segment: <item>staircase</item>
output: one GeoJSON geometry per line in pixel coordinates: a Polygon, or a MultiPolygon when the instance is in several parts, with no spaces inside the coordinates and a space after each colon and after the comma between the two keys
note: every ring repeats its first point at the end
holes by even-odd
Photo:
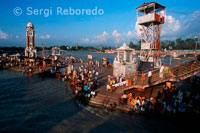
{"type": "Polygon", "coordinates": [[[134,88],[139,88],[144,89],[148,87],[154,86],[168,81],[174,81],[179,82],[183,80],[193,76],[199,73],[200,73],[200,62],[196,62],[195,60],[190,60],[192,61],[179,63],[177,64],[172,64],[171,66],[167,66],[169,67],[169,71],[166,75],[165,73],[163,78],[160,78],[159,73],[159,69],[152,71],[152,78],[150,83],[149,84],[148,71],[144,72],[139,72],[139,74],[134,76],[134,80],[132,84],[134,84],[133,85],[129,87],[125,87],[124,90],[125,91],[134,88]]]}

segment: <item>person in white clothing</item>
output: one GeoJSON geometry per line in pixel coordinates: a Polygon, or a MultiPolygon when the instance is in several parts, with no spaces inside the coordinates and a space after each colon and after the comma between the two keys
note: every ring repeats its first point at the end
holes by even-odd
{"type": "Polygon", "coordinates": [[[152,71],[150,70],[148,73],[148,82],[150,85],[152,76],[152,71]]]}
{"type": "Polygon", "coordinates": [[[162,66],[160,68],[160,75],[159,73],[160,78],[163,78],[164,67],[163,63],[162,66]]]}

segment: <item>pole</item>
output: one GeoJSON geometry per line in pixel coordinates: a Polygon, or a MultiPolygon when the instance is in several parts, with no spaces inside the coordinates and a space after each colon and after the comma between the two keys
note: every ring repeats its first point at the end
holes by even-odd
{"type": "MultiPolygon", "coordinates": [[[[170,67],[171,65],[172,60],[172,56],[171,54],[170,56],[170,67]]],[[[172,52],[170,53],[172,54],[172,52]]]]}
{"type": "Polygon", "coordinates": [[[172,57],[172,46],[169,46],[170,52],[170,65],[171,67],[172,57]]]}
{"type": "Polygon", "coordinates": [[[170,67],[172,63],[172,46],[169,46],[170,52],[170,67]]]}
{"type": "Polygon", "coordinates": [[[195,52],[195,59],[197,59],[197,45],[198,41],[196,41],[196,45],[195,52]]]}
{"type": "Polygon", "coordinates": [[[197,49],[198,41],[199,37],[197,36],[195,36],[196,43],[195,50],[195,58],[197,61],[197,49]]]}

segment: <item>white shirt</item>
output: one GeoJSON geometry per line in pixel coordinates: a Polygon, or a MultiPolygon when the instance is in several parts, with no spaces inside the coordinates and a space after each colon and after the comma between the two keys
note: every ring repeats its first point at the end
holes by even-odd
{"type": "Polygon", "coordinates": [[[161,66],[160,71],[161,72],[163,72],[164,68],[164,66],[161,66]]]}
{"type": "Polygon", "coordinates": [[[150,70],[148,73],[148,77],[151,77],[152,76],[152,72],[150,70]]]}

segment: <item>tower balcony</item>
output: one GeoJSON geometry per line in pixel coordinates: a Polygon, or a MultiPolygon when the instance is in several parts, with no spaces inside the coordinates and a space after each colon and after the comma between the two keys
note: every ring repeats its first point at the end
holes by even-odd
{"type": "Polygon", "coordinates": [[[164,16],[160,16],[160,14],[154,13],[149,13],[143,16],[138,17],[137,21],[139,25],[148,25],[152,23],[157,24],[164,24],[164,16]]]}

